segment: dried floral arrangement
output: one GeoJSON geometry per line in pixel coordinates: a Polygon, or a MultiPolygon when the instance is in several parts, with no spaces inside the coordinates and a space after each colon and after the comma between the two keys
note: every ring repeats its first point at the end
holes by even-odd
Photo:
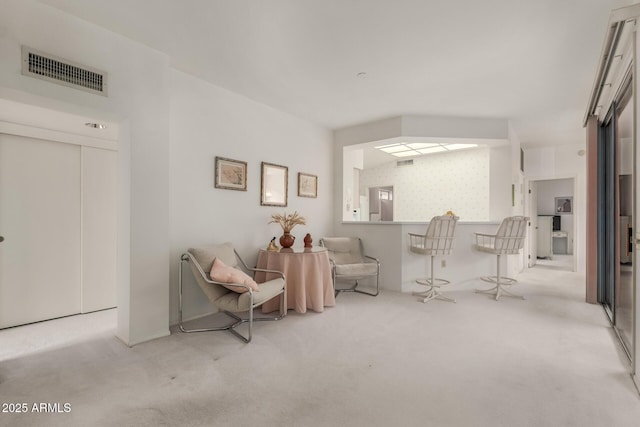
{"type": "Polygon", "coordinates": [[[289,232],[297,225],[306,225],[306,219],[299,215],[297,211],[293,211],[295,212],[291,214],[286,214],[286,212],[282,214],[274,214],[271,216],[271,220],[268,224],[275,223],[279,224],[282,228],[284,232],[289,232]]]}

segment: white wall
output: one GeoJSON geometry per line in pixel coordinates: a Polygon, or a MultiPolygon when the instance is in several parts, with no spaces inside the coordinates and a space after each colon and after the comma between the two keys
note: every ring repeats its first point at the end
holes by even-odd
{"type": "Polygon", "coordinates": [[[343,220],[348,221],[353,220],[353,212],[355,208],[360,207],[359,199],[360,193],[360,187],[358,182],[359,172],[355,172],[363,169],[363,151],[359,149],[355,150],[345,150],[343,158],[344,162],[343,169],[343,177],[344,185],[342,191],[344,195],[342,206],[342,214],[343,220]]]}
{"type": "Polygon", "coordinates": [[[511,202],[512,207],[511,211],[511,215],[524,215],[524,199],[525,195],[524,184],[524,174],[521,168],[521,143],[511,124],[509,122],[508,131],[508,137],[511,148],[511,158],[510,162],[511,166],[511,182],[514,186],[514,196],[511,202]]]}
{"type": "Polygon", "coordinates": [[[118,336],[128,344],[134,344],[168,334],[169,316],[169,113],[167,75],[170,63],[166,56],[137,43],[32,0],[4,0],[0,17],[0,97],[77,114],[117,121],[121,125],[118,158],[118,336]],[[82,64],[107,71],[109,75],[109,97],[103,97],[20,75],[22,44],[82,64]]]}
{"type": "MultiPolygon", "coordinates": [[[[291,233],[297,237],[296,246],[303,245],[302,238],[310,232],[316,245],[321,236],[331,234],[332,222],[332,157],[331,133],[325,129],[223,89],[181,72],[172,70],[170,74],[171,92],[171,298],[171,322],[177,319],[177,301],[179,256],[190,247],[231,241],[249,265],[255,265],[258,248],[266,246],[271,238],[282,234],[281,228],[275,224],[267,224],[272,213],[297,211],[307,219],[307,225],[297,225],[291,233]],[[262,161],[288,166],[288,206],[284,208],[260,206],[260,166],[262,161]],[[214,188],[214,159],[216,155],[248,162],[247,192],[214,188]],[[318,198],[297,197],[297,172],[311,173],[318,176],[318,198]]],[[[195,317],[213,311],[188,272],[185,276],[185,318],[195,317]]]]}
{"type": "Polygon", "coordinates": [[[525,149],[525,180],[530,181],[557,179],[574,178],[575,191],[573,195],[575,242],[576,270],[584,274],[586,270],[586,254],[585,244],[586,234],[586,156],[578,154],[585,149],[585,144],[572,144],[564,146],[525,149]]]}
{"type": "Polygon", "coordinates": [[[508,137],[509,127],[508,120],[497,118],[455,117],[436,117],[428,116],[408,115],[401,117],[402,136],[421,136],[438,137],[471,138],[504,139],[508,137]]]}
{"type": "Polygon", "coordinates": [[[504,218],[510,216],[512,200],[511,199],[511,146],[499,147],[491,148],[490,153],[490,165],[489,163],[490,177],[489,210],[489,216],[487,219],[494,221],[500,221],[504,218]]]}
{"type": "Polygon", "coordinates": [[[441,215],[451,210],[464,221],[485,221],[490,219],[490,148],[476,149],[420,156],[413,158],[413,165],[397,167],[394,161],[363,170],[360,175],[360,189],[368,194],[368,188],[393,185],[394,189],[394,221],[427,221],[436,215],[441,215]]]}
{"type": "MultiPolygon", "coordinates": [[[[508,137],[511,147],[511,176],[509,181],[510,189],[510,197],[511,213],[503,216],[515,215],[525,215],[524,199],[525,195],[524,187],[525,183],[524,174],[521,169],[521,143],[511,124],[509,122],[508,131],[508,137]]],[[[514,261],[508,264],[508,274],[512,277],[523,270],[527,264],[526,260],[528,256],[528,250],[529,244],[528,240],[531,233],[529,229],[525,241],[525,249],[521,252],[519,256],[513,256],[514,261]]]]}
{"type": "Polygon", "coordinates": [[[556,215],[555,208],[555,198],[565,196],[572,197],[574,184],[572,179],[557,179],[553,180],[546,180],[538,181],[537,190],[537,215],[556,215]]]}

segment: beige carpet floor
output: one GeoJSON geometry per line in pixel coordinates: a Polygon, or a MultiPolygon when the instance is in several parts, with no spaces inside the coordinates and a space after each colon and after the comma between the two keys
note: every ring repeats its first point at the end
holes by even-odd
{"type": "Polygon", "coordinates": [[[228,333],[173,334],[129,349],[113,336],[115,311],[109,311],[0,331],[0,403],[28,403],[28,413],[0,413],[0,426],[433,426],[640,426],[640,398],[629,376],[629,364],[617,342],[601,307],[584,303],[584,278],[575,273],[535,267],[519,276],[520,283],[512,289],[527,296],[525,301],[505,297],[498,302],[472,291],[483,283],[475,281],[451,285],[447,292],[459,300],[456,304],[436,300],[423,305],[408,294],[384,291],[377,298],[356,294],[341,294],[336,305],[323,313],[291,314],[282,321],[256,324],[253,343],[245,345],[228,333]],[[57,403],[60,413],[33,412],[33,403],[57,403]],[[71,412],[64,412],[66,402],[71,412]]]}

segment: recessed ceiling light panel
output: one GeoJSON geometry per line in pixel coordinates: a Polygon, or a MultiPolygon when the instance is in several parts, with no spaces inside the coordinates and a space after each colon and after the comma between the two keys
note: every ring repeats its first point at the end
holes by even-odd
{"type": "Polygon", "coordinates": [[[417,150],[426,148],[438,146],[440,144],[434,143],[410,143],[406,144],[409,148],[417,150]]]}
{"type": "Polygon", "coordinates": [[[439,145],[438,146],[422,149],[417,151],[421,154],[432,154],[434,153],[446,151],[447,150],[443,147],[439,145]]]}
{"type": "Polygon", "coordinates": [[[407,151],[410,149],[406,147],[406,146],[398,144],[398,145],[382,148],[381,147],[381,151],[383,151],[387,153],[394,153],[398,152],[407,151]]]}
{"type": "Polygon", "coordinates": [[[441,143],[406,142],[402,142],[376,146],[375,148],[392,155],[396,157],[405,157],[451,151],[478,147],[478,144],[452,143],[453,144],[441,143]]]}
{"type": "Polygon", "coordinates": [[[451,151],[456,150],[468,148],[472,148],[477,147],[477,144],[447,144],[449,145],[445,145],[445,147],[446,149],[451,151]]]}
{"type": "Polygon", "coordinates": [[[409,151],[406,151],[391,153],[393,156],[400,157],[416,156],[421,154],[420,153],[416,151],[412,150],[407,150],[409,151]]]}

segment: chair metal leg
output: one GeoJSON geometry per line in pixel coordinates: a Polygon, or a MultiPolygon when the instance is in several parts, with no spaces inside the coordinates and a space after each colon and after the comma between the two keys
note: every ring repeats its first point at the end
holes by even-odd
{"type": "Polygon", "coordinates": [[[422,302],[425,303],[433,299],[438,299],[451,302],[456,303],[455,299],[448,297],[441,293],[437,287],[433,287],[428,290],[423,292],[413,292],[412,295],[417,296],[422,298],[422,302]]]}
{"type": "Polygon", "coordinates": [[[338,289],[336,287],[336,281],[334,278],[334,296],[336,296],[337,297],[340,293],[345,292],[356,292],[356,287],[358,286],[358,282],[356,280],[355,282],[352,286],[348,288],[344,288],[338,289]]]}
{"type": "Polygon", "coordinates": [[[341,289],[336,289],[336,277],[334,272],[332,270],[332,277],[334,292],[334,296],[337,297],[339,293],[346,292],[353,292],[367,295],[372,296],[377,296],[379,293],[379,274],[376,275],[376,288],[375,292],[370,292],[359,289],[357,289],[358,284],[359,286],[358,280],[355,280],[355,284],[349,288],[341,289]]]}
{"type": "Polygon", "coordinates": [[[418,284],[429,287],[427,291],[421,292],[413,292],[412,295],[422,297],[422,302],[425,303],[429,301],[434,299],[438,299],[455,303],[456,301],[455,299],[448,297],[444,295],[440,292],[439,287],[451,283],[444,279],[435,278],[434,265],[434,257],[431,255],[430,264],[431,269],[430,274],[430,278],[425,279],[421,279],[415,280],[418,284]]]}
{"type": "Polygon", "coordinates": [[[517,283],[516,279],[508,277],[502,277],[500,273],[501,255],[497,255],[497,276],[485,276],[480,278],[482,280],[496,285],[492,288],[483,290],[481,289],[476,289],[475,292],[485,294],[495,295],[495,300],[499,302],[499,298],[503,295],[521,299],[524,300],[524,296],[515,294],[505,288],[517,283]]]}
{"type": "Polygon", "coordinates": [[[180,331],[184,333],[206,332],[215,331],[228,331],[242,340],[243,342],[248,343],[252,341],[252,330],[254,321],[275,321],[280,320],[286,317],[287,309],[287,305],[286,290],[280,294],[281,301],[280,316],[256,317],[254,319],[253,310],[260,305],[253,305],[253,295],[251,295],[250,308],[248,311],[248,319],[244,319],[233,313],[223,310],[221,312],[235,320],[232,324],[222,327],[191,329],[186,329],[183,325],[183,284],[182,280],[183,262],[189,260],[181,258],[179,266],[179,303],[178,322],[180,331]],[[248,323],[248,335],[244,336],[234,329],[241,324],[248,323]]]}
{"type": "Polygon", "coordinates": [[[354,288],[354,292],[355,292],[371,296],[377,296],[379,293],[379,271],[377,275],[376,273],[376,289],[374,293],[373,292],[369,292],[358,289],[357,290],[358,283],[356,280],[356,285],[354,288]]]}

